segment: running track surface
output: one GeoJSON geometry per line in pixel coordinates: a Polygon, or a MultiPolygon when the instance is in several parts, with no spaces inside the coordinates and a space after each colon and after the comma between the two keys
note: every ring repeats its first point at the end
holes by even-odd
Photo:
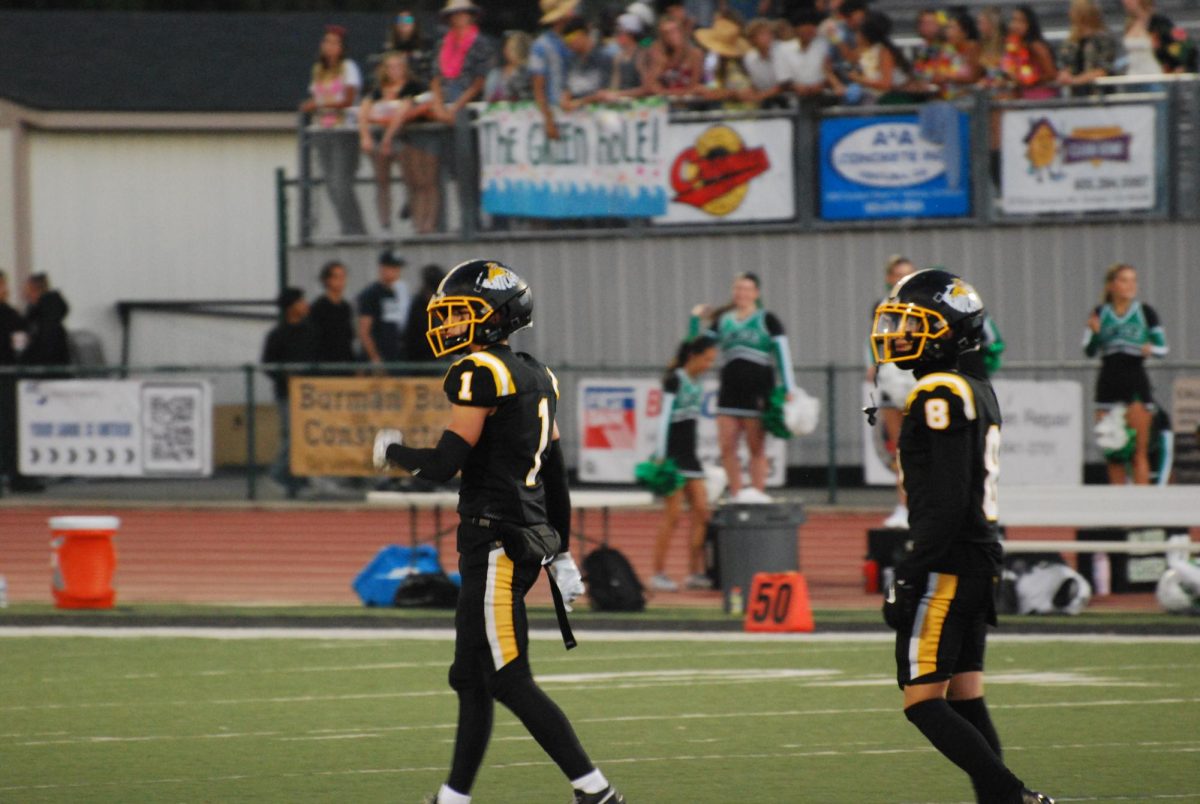
{"type": "MultiPolygon", "coordinates": [[[[301,509],[255,508],[123,508],[111,511],[101,506],[70,510],[60,506],[0,509],[0,573],[7,577],[10,601],[51,603],[48,517],[65,514],[116,515],[122,520],[117,540],[118,565],[115,582],[118,604],[161,602],[217,604],[356,604],[350,582],[384,544],[409,544],[411,519],[407,512],[312,506],[301,509]]],[[[808,509],[808,520],[797,532],[800,558],[814,608],[870,608],[878,605],[879,597],[864,592],[862,570],[868,529],[877,527],[887,511],[808,509]]],[[[652,575],[652,551],[659,514],[654,510],[621,510],[612,512],[608,541],[628,556],[643,583],[652,575]]],[[[650,593],[649,607],[673,605],[720,606],[718,592],[650,593]]],[[[686,575],[685,521],[680,521],[668,556],[667,574],[679,581],[686,575]]],[[[1010,528],[1009,539],[1072,539],[1074,531],[1062,528],[1010,528]]],[[[1156,608],[1152,595],[1116,595],[1094,602],[1104,608],[1156,608]]],[[[426,511],[416,517],[419,540],[431,541],[436,530],[434,514],[426,511]]],[[[452,532],[440,540],[442,563],[449,572],[457,567],[452,532]]],[[[540,582],[529,595],[530,604],[549,604],[548,587],[540,582]]],[[[589,539],[600,538],[599,517],[591,513],[582,528],[589,539]]],[[[445,512],[439,521],[445,528],[457,521],[452,512],[445,512]]],[[[1200,529],[1193,529],[1192,539],[1200,538],[1200,529]]]]}

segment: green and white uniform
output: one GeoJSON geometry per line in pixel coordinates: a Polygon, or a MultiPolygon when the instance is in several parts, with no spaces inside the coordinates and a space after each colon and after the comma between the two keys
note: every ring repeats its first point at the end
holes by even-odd
{"type": "Polygon", "coordinates": [[[732,310],[721,315],[711,333],[717,339],[721,352],[720,388],[716,413],[745,418],[758,418],[762,416],[773,389],[781,385],[789,394],[795,389],[795,383],[789,346],[782,325],[774,314],[759,308],[743,320],[732,310]]]}
{"type": "Polygon", "coordinates": [[[682,368],[677,368],[664,379],[662,410],[655,454],[660,457],[672,458],[683,476],[690,478],[704,478],[704,473],[697,454],[697,437],[699,420],[702,413],[704,394],[701,385],[682,368]]]}
{"type": "Polygon", "coordinates": [[[1142,402],[1150,407],[1154,406],[1151,386],[1144,367],[1143,345],[1150,344],[1150,355],[1158,357],[1166,356],[1168,349],[1164,329],[1154,308],[1134,300],[1124,314],[1119,316],[1109,303],[1095,308],[1095,314],[1100,318],[1100,329],[1097,334],[1085,328],[1083,346],[1086,356],[1102,355],[1102,364],[1094,396],[1098,408],[1107,409],[1118,403],[1142,402]]]}

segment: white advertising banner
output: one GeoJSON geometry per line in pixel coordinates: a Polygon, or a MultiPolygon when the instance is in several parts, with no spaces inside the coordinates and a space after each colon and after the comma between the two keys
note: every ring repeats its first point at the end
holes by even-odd
{"type": "Polygon", "coordinates": [[[1156,164],[1156,108],[1150,104],[1077,108],[1012,110],[1003,112],[1001,130],[1001,156],[1002,210],[1010,214],[1101,211],[1153,209],[1157,199],[1156,164]]]}
{"type": "Polygon", "coordinates": [[[208,381],[54,380],[50,381],[20,381],[18,388],[19,465],[21,473],[36,476],[140,477],[145,476],[207,476],[212,474],[212,412],[211,387],[208,381]]]}
{"type": "MultiPolygon", "coordinates": [[[[1080,383],[1072,381],[995,380],[993,384],[1003,417],[1000,485],[1082,484],[1084,457],[1083,389],[1080,383]]],[[[882,415],[873,429],[863,420],[863,458],[865,482],[869,485],[894,485],[895,479],[882,438],[882,415]]],[[[870,404],[872,385],[863,382],[862,397],[864,406],[870,404]]]]}
{"type": "Polygon", "coordinates": [[[490,214],[542,218],[616,217],[650,217],[663,214],[666,208],[664,165],[668,109],[662,100],[647,100],[625,108],[592,106],[573,112],[556,112],[559,139],[547,137],[542,114],[533,103],[492,104],[481,115],[477,126],[480,167],[480,183],[483,209],[490,214]]]}
{"type": "MultiPolygon", "coordinates": [[[[662,411],[662,384],[656,379],[595,379],[582,379],[578,386],[580,447],[579,480],[588,482],[633,483],[635,465],[650,458],[654,450],[662,411]]],[[[715,416],[717,383],[714,379],[704,382],[704,399],[698,433],[697,455],[705,466],[720,466],[715,416]]],[[[768,485],[773,487],[783,486],[786,475],[786,442],[767,436],[767,455],[769,464],[768,485]]],[[[744,444],[741,450],[744,467],[746,455],[744,444]]]]}
{"type": "Polygon", "coordinates": [[[665,157],[668,207],[666,215],[654,218],[658,223],[695,223],[788,220],[795,216],[793,163],[794,141],[793,123],[789,120],[729,120],[718,123],[675,123],[668,127],[665,157]]]}

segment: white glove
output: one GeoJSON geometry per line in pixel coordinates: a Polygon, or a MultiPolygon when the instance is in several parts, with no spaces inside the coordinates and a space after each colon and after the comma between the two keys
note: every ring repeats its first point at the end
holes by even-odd
{"type": "Polygon", "coordinates": [[[570,604],[585,592],[581,574],[572,556],[567,552],[563,552],[554,558],[549,566],[550,572],[562,595],[568,612],[573,610],[570,604]]]}
{"type": "Polygon", "coordinates": [[[374,468],[381,470],[388,468],[387,451],[389,445],[402,443],[402,433],[398,429],[385,429],[377,430],[374,441],[372,459],[374,468]]]}

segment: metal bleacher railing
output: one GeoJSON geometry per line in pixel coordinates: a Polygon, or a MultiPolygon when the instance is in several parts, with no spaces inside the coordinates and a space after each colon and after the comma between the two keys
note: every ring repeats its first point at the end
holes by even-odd
{"type": "MultiPolygon", "coordinates": [[[[931,226],[994,226],[1010,224],[1090,222],[1107,219],[1184,220],[1200,218],[1200,78],[1194,75],[1102,78],[1086,95],[1038,100],[1008,99],[989,90],[975,90],[952,101],[968,120],[969,211],[954,217],[896,217],[854,221],[829,219],[821,213],[820,133],[824,124],[837,118],[888,117],[917,114],[922,105],[840,106],[817,102],[793,102],[788,108],[765,110],[700,110],[671,106],[670,124],[781,119],[791,122],[793,137],[792,183],[796,212],[790,219],[765,222],[678,224],[642,218],[553,221],[555,235],[572,228],[619,237],[682,233],[716,226],[728,231],[817,231],[829,229],[931,226]],[[1108,109],[1136,104],[1155,108],[1155,197],[1152,205],[1133,211],[1084,211],[1029,214],[1007,208],[994,167],[997,163],[996,121],[1006,110],[1051,111],[1072,108],[1108,109]]],[[[425,237],[447,239],[546,237],[548,225],[522,225],[490,217],[481,207],[477,121],[483,105],[464,110],[454,127],[420,123],[416,128],[444,134],[440,171],[443,218],[438,234],[425,237]]],[[[281,236],[286,238],[288,197],[295,192],[295,244],[302,246],[416,236],[403,230],[370,229],[365,236],[347,237],[336,231],[335,219],[322,192],[324,179],[317,174],[312,153],[314,138],[323,135],[300,125],[298,174],[295,178],[277,175],[281,236]]],[[[362,160],[355,183],[363,210],[372,209],[367,189],[375,187],[368,160],[362,160]]],[[[394,192],[403,199],[403,183],[396,180],[394,192]]]]}
{"type": "MultiPolygon", "coordinates": [[[[168,377],[210,380],[214,389],[214,403],[240,407],[244,430],[246,464],[225,467],[244,474],[244,500],[260,499],[260,473],[273,456],[261,454],[258,445],[258,404],[273,401],[263,395],[261,381],[268,372],[283,371],[299,377],[335,374],[368,376],[362,364],[242,364],[129,366],[0,366],[0,389],[11,379],[139,379],[168,377]]],[[[805,487],[824,488],[827,503],[838,503],[839,489],[846,485],[845,469],[861,465],[863,417],[860,411],[863,376],[861,364],[796,364],[795,373],[799,385],[822,401],[820,429],[811,435],[788,442],[788,467],[803,469],[805,487]]],[[[1004,364],[1001,379],[1074,380],[1084,388],[1083,435],[1086,456],[1098,460],[1090,432],[1093,413],[1090,390],[1098,367],[1091,361],[1050,362],[1012,362],[1004,364]]],[[[565,393],[574,396],[579,380],[588,377],[655,378],[661,375],[661,366],[565,366],[555,367],[565,393]]],[[[1175,378],[1200,374],[1200,361],[1165,361],[1148,368],[1153,384],[1168,403],[1175,378]]],[[[581,441],[576,403],[570,401],[560,406],[558,419],[570,466],[577,466],[577,446],[581,441]]],[[[431,363],[397,363],[381,367],[394,376],[430,376],[431,363]]],[[[169,489],[161,493],[186,500],[189,494],[189,483],[180,483],[177,490],[169,489]]]]}

